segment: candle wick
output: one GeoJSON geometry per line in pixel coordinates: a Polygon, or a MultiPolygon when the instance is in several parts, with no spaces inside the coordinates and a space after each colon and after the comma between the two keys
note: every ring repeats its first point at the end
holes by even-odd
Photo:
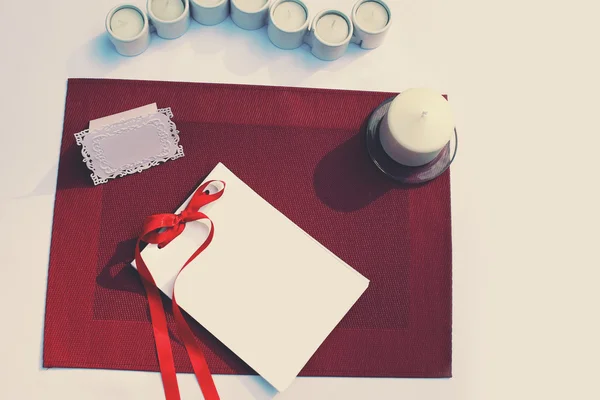
{"type": "Polygon", "coordinates": [[[337,20],[333,20],[331,27],[333,28],[337,20]]]}
{"type": "Polygon", "coordinates": [[[423,111],[421,117],[422,118],[423,118],[427,117],[428,113],[428,111],[423,111]]]}

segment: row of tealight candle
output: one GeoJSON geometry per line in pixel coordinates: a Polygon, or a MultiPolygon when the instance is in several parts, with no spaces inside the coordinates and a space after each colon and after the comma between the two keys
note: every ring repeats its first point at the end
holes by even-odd
{"type": "Polygon", "coordinates": [[[204,25],[215,25],[221,23],[230,15],[236,25],[247,30],[259,29],[266,25],[269,38],[273,44],[282,49],[296,49],[306,42],[316,57],[329,61],[337,59],[345,53],[351,41],[366,49],[374,49],[382,43],[391,23],[391,12],[384,0],[359,0],[354,6],[350,17],[340,11],[329,9],[320,12],[310,21],[308,8],[302,0],[147,0],[147,14],[135,5],[127,4],[116,6],[108,14],[106,20],[106,29],[111,40],[120,54],[127,56],[135,56],[145,51],[150,42],[150,26],[153,26],[159,36],[166,39],[176,39],[187,31],[191,18],[204,25]]]}

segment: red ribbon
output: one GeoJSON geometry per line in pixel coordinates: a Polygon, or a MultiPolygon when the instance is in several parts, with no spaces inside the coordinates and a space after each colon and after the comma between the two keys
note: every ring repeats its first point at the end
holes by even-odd
{"type": "MultiPolygon", "coordinates": [[[[209,181],[200,186],[193,195],[189,203],[180,214],[161,214],[150,216],[145,220],[141,234],[137,242],[135,253],[136,266],[141,276],[148,298],[153,329],[161,376],[167,400],[180,400],[180,395],[165,312],[162,303],[160,293],[152,276],[141,256],[140,247],[141,242],[157,244],[160,249],[166,246],[184,231],[187,222],[206,219],[210,224],[210,230],[207,238],[197,249],[180,269],[175,279],[175,284],[181,272],[203,251],[208,247],[214,237],[214,225],[208,216],[199,211],[200,208],[220,198],[225,190],[225,183],[221,181],[223,187],[218,192],[211,194],[207,191],[207,187],[216,181],[209,181]]],[[[172,301],[172,308],[178,332],[185,346],[198,382],[206,400],[219,400],[219,396],[202,351],[176,302],[176,296],[173,288],[172,301]]]]}

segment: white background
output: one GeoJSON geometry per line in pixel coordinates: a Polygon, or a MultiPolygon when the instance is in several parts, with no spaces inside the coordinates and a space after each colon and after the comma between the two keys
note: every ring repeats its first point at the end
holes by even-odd
{"type": "MultiPolygon", "coordinates": [[[[460,140],[459,154],[451,172],[454,252],[454,378],[447,380],[301,378],[276,399],[428,399],[598,399],[599,351],[600,185],[598,156],[600,148],[599,3],[593,0],[554,1],[544,0],[388,0],[395,17],[384,47],[368,52],[353,47],[344,58],[330,64],[313,59],[306,47],[288,53],[270,46],[265,31],[243,32],[228,21],[216,27],[203,27],[193,22],[189,32],[173,42],[153,38],[150,48],[140,56],[128,59],[117,56],[104,36],[104,17],[116,0],[0,1],[0,109],[2,114],[0,170],[0,241],[1,261],[0,398],[13,399],[162,399],[159,374],[116,371],[41,369],[41,353],[48,256],[58,155],[67,77],[101,77],[257,84],[395,91],[424,85],[448,93],[456,114],[460,140]]],[[[215,377],[223,400],[270,399],[273,395],[257,377],[215,377]]],[[[336,6],[350,13],[352,0],[306,0],[313,14],[323,7],[336,6]]],[[[201,397],[192,375],[179,375],[185,400],[201,397]]]]}

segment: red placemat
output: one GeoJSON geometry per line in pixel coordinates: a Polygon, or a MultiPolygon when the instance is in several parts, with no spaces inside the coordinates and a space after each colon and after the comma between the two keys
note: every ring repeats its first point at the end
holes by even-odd
{"type": "MultiPolygon", "coordinates": [[[[165,82],[71,79],[68,85],[63,137],[61,146],[49,268],[43,363],[45,367],[74,367],[158,371],[146,296],[136,271],[127,265],[133,258],[135,240],[147,215],[174,211],[218,162],[222,162],[259,194],[334,253],[372,281],[369,288],[314,355],[300,374],[307,376],[406,377],[448,377],[451,373],[451,233],[449,172],[422,187],[401,187],[381,174],[368,158],[361,129],[372,109],[394,94],[350,91],[165,82]],[[154,102],[172,108],[186,157],[94,188],[72,133],[86,129],[90,120],[154,102]]],[[[204,346],[211,372],[219,374],[252,374],[252,370],[195,322],[192,326],[204,346]]],[[[178,372],[192,372],[183,344],[172,334],[173,349],[178,372]]]]}

